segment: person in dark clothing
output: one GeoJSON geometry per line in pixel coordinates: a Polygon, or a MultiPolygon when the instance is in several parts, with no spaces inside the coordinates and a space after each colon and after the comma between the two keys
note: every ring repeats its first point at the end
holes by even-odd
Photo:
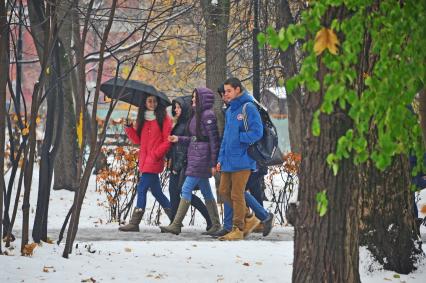
{"type": "MultiPolygon", "coordinates": [[[[170,171],[169,188],[171,206],[172,222],[174,219],[179,205],[182,186],[185,180],[185,173],[187,158],[187,152],[188,148],[187,145],[179,143],[174,143],[171,148],[168,154],[168,162],[170,171]]],[[[187,124],[191,116],[191,112],[192,96],[188,96],[178,97],[172,101],[172,115],[176,121],[171,134],[178,136],[187,136],[187,124]]],[[[207,224],[206,230],[210,229],[212,224],[207,208],[199,197],[193,194],[191,201],[191,205],[199,211],[205,219],[207,224]]]]}
{"type": "Polygon", "coordinates": [[[200,189],[206,202],[206,206],[212,221],[212,226],[207,232],[207,234],[214,233],[220,229],[220,224],[216,201],[214,197],[210,186],[209,179],[215,172],[215,165],[217,160],[219,145],[218,128],[217,130],[216,118],[212,109],[214,101],[214,94],[210,89],[201,87],[194,90],[192,98],[193,115],[188,125],[188,131],[191,136],[181,136],[173,135],[169,136],[169,141],[173,143],[179,143],[188,145],[187,160],[187,167],[185,171],[186,178],[182,187],[181,198],[176,215],[172,223],[168,226],[164,226],[160,227],[163,232],[172,233],[177,235],[181,232],[182,222],[187,212],[193,196],[192,192],[197,185],[200,189]]]}

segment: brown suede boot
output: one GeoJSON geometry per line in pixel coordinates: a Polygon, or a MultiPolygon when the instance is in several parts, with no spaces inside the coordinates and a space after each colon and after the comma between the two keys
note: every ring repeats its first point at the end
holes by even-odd
{"type": "Polygon", "coordinates": [[[161,232],[171,233],[177,235],[181,233],[181,229],[183,220],[185,217],[191,203],[192,202],[182,199],[181,198],[177,212],[173,221],[170,225],[166,226],[160,226],[161,232]]]}
{"type": "Polygon", "coordinates": [[[140,208],[135,208],[133,211],[129,224],[122,226],[119,227],[119,230],[125,232],[139,232],[139,225],[143,216],[144,212],[144,209],[140,208]]]}
{"type": "Polygon", "coordinates": [[[224,236],[218,238],[219,240],[224,241],[242,240],[244,237],[243,231],[238,228],[239,227],[233,226],[232,231],[230,232],[224,236]]]}
{"type": "Polygon", "coordinates": [[[264,229],[264,227],[263,223],[259,223],[261,224],[258,224],[254,230],[251,232],[256,233],[263,233],[264,229]]]}
{"type": "Polygon", "coordinates": [[[249,218],[246,218],[245,221],[245,225],[243,230],[243,234],[245,238],[247,236],[259,225],[260,221],[254,214],[249,218]]]}
{"type": "Polygon", "coordinates": [[[206,200],[206,207],[208,211],[210,218],[212,222],[212,226],[207,231],[202,233],[202,235],[211,235],[215,233],[221,229],[221,227],[217,205],[216,201],[214,199],[212,200],[206,200]]]}

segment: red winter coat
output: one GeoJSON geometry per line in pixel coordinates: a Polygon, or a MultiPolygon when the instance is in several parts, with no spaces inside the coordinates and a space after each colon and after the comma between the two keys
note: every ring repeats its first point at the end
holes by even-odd
{"type": "Polygon", "coordinates": [[[140,148],[138,157],[139,161],[139,171],[142,173],[161,173],[164,168],[164,157],[172,144],[167,139],[171,132],[172,124],[171,118],[167,115],[163,122],[163,129],[161,130],[156,120],[149,121],[145,121],[141,132],[141,136],[139,136],[133,127],[126,127],[125,131],[130,141],[136,144],[140,144],[140,148]]]}

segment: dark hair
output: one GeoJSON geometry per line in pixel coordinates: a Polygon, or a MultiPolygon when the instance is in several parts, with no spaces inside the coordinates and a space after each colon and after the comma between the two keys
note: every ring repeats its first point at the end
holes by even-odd
{"type": "Polygon", "coordinates": [[[201,124],[201,120],[202,108],[201,104],[199,100],[200,98],[197,89],[194,89],[192,95],[195,95],[195,109],[196,110],[192,111],[191,119],[189,119],[187,125],[187,130],[189,133],[189,128],[190,122],[193,116],[194,117],[195,115],[196,127],[196,135],[197,139],[202,138],[200,124],[201,124]]]}
{"type": "Polygon", "coordinates": [[[224,84],[221,84],[217,90],[217,91],[221,97],[222,95],[223,97],[224,92],[225,94],[224,84]]]}
{"type": "Polygon", "coordinates": [[[225,80],[226,81],[222,84],[225,85],[231,85],[234,89],[238,87],[240,88],[240,92],[243,92],[244,89],[241,82],[238,78],[232,77],[225,80]]]}
{"type": "MultiPolygon", "coordinates": [[[[142,103],[142,104],[139,108],[137,118],[137,132],[139,136],[141,136],[141,132],[145,121],[146,103],[148,96],[144,96],[142,103]]],[[[159,99],[158,97],[154,96],[157,100],[157,107],[154,111],[156,118],[157,122],[159,125],[160,129],[162,129],[164,120],[167,114],[166,112],[166,108],[163,104],[158,101],[159,99]]]]}

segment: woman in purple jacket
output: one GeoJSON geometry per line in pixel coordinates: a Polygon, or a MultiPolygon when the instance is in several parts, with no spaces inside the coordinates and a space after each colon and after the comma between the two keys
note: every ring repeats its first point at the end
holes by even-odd
{"type": "Polygon", "coordinates": [[[206,234],[210,234],[214,233],[220,229],[220,224],[216,201],[214,197],[210,186],[209,179],[215,172],[215,166],[217,162],[217,158],[219,146],[219,141],[218,132],[215,115],[213,111],[214,98],[215,94],[209,88],[196,88],[193,93],[192,99],[193,115],[188,125],[188,131],[191,136],[177,136],[173,135],[169,137],[169,142],[188,144],[186,178],[182,187],[181,198],[177,212],[173,221],[169,226],[164,226],[160,227],[162,232],[172,233],[177,235],[181,232],[182,222],[189,208],[191,202],[193,189],[198,185],[205,200],[207,209],[212,222],[212,227],[208,230],[206,234]]]}

